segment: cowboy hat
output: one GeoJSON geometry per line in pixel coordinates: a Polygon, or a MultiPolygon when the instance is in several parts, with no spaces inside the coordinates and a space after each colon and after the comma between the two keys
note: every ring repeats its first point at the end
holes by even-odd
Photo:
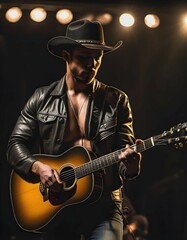
{"type": "Polygon", "coordinates": [[[78,20],[71,23],[67,26],[66,35],[67,36],[58,36],[53,38],[48,41],[47,47],[50,53],[58,57],[62,57],[62,51],[63,49],[67,49],[74,46],[75,47],[81,46],[90,49],[94,49],[103,50],[104,53],[108,53],[118,49],[122,44],[124,42],[120,41],[114,46],[109,46],[105,44],[104,37],[104,33],[102,25],[98,22],[96,21],[82,20],[78,20]]]}

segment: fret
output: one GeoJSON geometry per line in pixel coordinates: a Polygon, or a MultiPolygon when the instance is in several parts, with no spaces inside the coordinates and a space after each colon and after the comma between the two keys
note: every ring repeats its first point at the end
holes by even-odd
{"type": "Polygon", "coordinates": [[[78,179],[82,177],[86,176],[92,173],[111,165],[119,161],[118,155],[120,154],[121,150],[119,150],[117,151],[104,156],[98,158],[89,162],[85,163],[85,164],[80,166],[75,169],[75,174],[78,179]]]}
{"type": "Polygon", "coordinates": [[[153,147],[154,147],[155,144],[154,141],[153,137],[150,138],[145,140],[137,144],[131,145],[130,148],[135,151],[140,152],[142,152],[153,147]]]}
{"type": "MultiPolygon", "coordinates": [[[[123,149],[116,151],[100,157],[84,164],[80,166],[75,169],[75,174],[77,178],[78,179],[88,175],[99,170],[112,165],[117,162],[120,161],[119,157],[118,157],[122,150],[123,151],[125,150],[123,149]]],[[[137,144],[131,145],[130,148],[138,152],[142,152],[150,148],[154,147],[154,141],[153,137],[150,138],[145,140],[137,144]]]]}
{"type": "MultiPolygon", "coordinates": [[[[185,132],[187,123],[182,123],[184,124],[180,124],[175,127],[171,128],[171,130],[170,131],[166,131],[162,134],[151,137],[139,143],[131,145],[130,148],[135,151],[140,152],[142,152],[153,147],[163,145],[167,145],[173,143],[177,143],[181,141],[185,141],[186,143],[187,136],[181,136],[185,134],[184,133],[180,134],[177,138],[174,134],[180,133],[181,129],[182,128],[185,132]],[[172,138],[168,138],[169,135],[172,138]]],[[[82,177],[86,176],[99,170],[112,165],[119,161],[120,161],[119,155],[121,152],[125,150],[125,148],[113,152],[88,162],[74,169],[75,173],[75,175],[78,179],[82,177]]]]}

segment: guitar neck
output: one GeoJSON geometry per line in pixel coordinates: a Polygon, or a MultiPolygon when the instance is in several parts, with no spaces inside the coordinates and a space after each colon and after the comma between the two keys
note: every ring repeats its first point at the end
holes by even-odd
{"type": "Polygon", "coordinates": [[[149,138],[137,144],[132,145],[129,147],[135,151],[140,152],[141,152],[145,151],[155,146],[155,142],[153,137],[149,138]]]}
{"type": "MultiPolygon", "coordinates": [[[[121,149],[116,151],[115,151],[106,155],[102,156],[98,158],[88,162],[74,169],[75,170],[75,174],[77,178],[78,179],[97,171],[109,166],[110,166],[120,161],[119,156],[119,154],[125,150],[126,149],[121,149]]],[[[155,146],[154,139],[153,137],[150,138],[145,140],[137,144],[131,145],[130,148],[138,152],[142,152],[155,146]]]]}

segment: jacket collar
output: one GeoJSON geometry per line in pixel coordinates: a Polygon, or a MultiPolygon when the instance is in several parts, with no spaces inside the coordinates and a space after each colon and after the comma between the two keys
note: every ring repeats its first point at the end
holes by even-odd
{"type": "Polygon", "coordinates": [[[50,95],[55,96],[61,96],[65,94],[66,90],[66,86],[65,79],[66,75],[64,75],[58,82],[56,86],[53,90],[50,95]]]}
{"type": "MultiPolygon", "coordinates": [[[[66,92],[66,85],[65,78],[66,80],[66,75],[64,75],[58,82],[56,86],[53,90],[50,95],[55,96],[63,96],[66,92]]],[[[98,80],[94,79],[93,86],[93,91],[92,91],[93,93],[97,90],[101,83],[98,80]]]]}

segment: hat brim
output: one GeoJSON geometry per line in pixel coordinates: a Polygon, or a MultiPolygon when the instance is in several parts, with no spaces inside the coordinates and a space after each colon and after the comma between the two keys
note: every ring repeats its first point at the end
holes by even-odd
{"type": "Polygon", "coordinates": [[[118,49],[123,43],[123,41],[119,41],[115,46],[109,46],[102,44],[86,44],[78,42],[70,38],[61,36],[57,36],[49,40],[47,44],[47,48],[49,52],[53,55],[57,57],[62,58],[62,51],[69,48],[74,47],[72,46],[77,47],[81,46],[90,49],[103,50],[104,54],[112,52],[118,49]]]}

